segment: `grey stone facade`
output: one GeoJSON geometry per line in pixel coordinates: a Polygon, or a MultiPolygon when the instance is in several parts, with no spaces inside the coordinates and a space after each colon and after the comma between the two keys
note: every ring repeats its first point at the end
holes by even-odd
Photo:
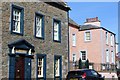
{"type": "MultiPolygon", "coordinates": [[[[0,16],[1,14],[0,19],[0,53],[2,53],[2,3],[0,3],[0,16]]],[[[1,64],[0,69],[0,80],[2,79],[2,54],[0,54],[0,66],[1,64]]]]}
{"type": "MultiPolygon", "coordinates": [[[[65,78],[66,74],[68,71],[68,12],[64,10],[58,8],[50,5],[46,3],[40,2],[3,2],[1,7],[0,10],[2,9],[2,14],[1,13],[0,16],[2,15],[2,23],[2,27],[0,27],[0,31],[2,34],[2,36],[0,32],[0,44],[2,50],[0,50],[2,53],[2,75],[1,72],[1,66],[0,69],[0,78],[9,78],[9,57],[8,53],[10,53],[9,51],[8,44],[22,38],[29,42],[30,44],[34,45],[35,49],[35,52],[33,53],[34,57],[34,59],[32,59],[32,68],[31,70],[32,74],[32,78],[36,78],[36,54],[46,54],[47,58],[45,59],[47,60],[46,67],[47,67],[46,74],[46,78],[54,78],[54,55],[61,55],[62,57],[62,77],[65,78]],[[23,36],[15,34],[11,34],[10,30],[11,18],[11,4],[13,4],[21,7],[24,8],[24,34],[23,36]],[[45,38],[44,40],[40,39],[34,37],[34,26],[35,12],[38,12],[44,15],[45,16],[44,20],[45,18],[44,24],[45,22],[45,38]],[[61,42],[54,42],[53,39],[53,18],[57,19],[61,21],[61,42]]],[[[1,16],[0,19],[1,21],[1,16]]],[[[0,24],[1,26],[1,22],[0,24]]],[[[1,60],[0,62],[1,64],[1,60]]]]}

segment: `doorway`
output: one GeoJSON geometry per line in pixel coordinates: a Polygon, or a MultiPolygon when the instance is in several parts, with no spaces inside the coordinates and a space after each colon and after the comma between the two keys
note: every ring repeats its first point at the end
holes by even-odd
{"type": "Polygon", "coordinates": [[[20,56],[18,54],[15,58],[15,80],[24,80],[24,76],[25,68],[25,60],[24,56],[20,56]]]}
{"type": "Polygon", "coordinates": [[[10,53],[8,54],[9,56],[9,80],[31,80],[31,71],[32,71],[31,69],[32,65],[31,67],[32,62],[30,61],[32,60],[34,56],[33,53],[35,52],[34,50],[34,46],[30,44],[30,43],[23,39],[19,39],[19,40],[9,43],[8,45],[10,53]]]}

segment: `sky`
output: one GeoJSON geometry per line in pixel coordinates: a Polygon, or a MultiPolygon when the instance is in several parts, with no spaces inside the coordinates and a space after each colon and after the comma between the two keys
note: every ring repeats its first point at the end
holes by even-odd
{"type": "Polygon", "coordinates": [[[70,2],[119,2],[120,0],[65,0],[63,1],[70,2]]]}
{"type": "Polygon", "coordinates": [[[80,25],[83,25],[86,20],[86,18],[91,18],[98,17],[98,18],[101,22],[101,27],[103,27],[111,31],[116,34],[117,42],[118,40],[118,4],[117,0],[114,0],[117,2],[85,2],[85,0],[84,1],[84,2],[81,0],[80,2],[78,1],[71,2],[67,2],[68,5],[71,9],[70,13],[69,11],[70,18],[71,18],[77,23],[80,25]]]}

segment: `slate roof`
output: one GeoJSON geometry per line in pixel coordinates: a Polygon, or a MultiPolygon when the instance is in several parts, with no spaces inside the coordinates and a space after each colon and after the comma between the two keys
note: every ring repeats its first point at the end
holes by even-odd
{"type": "Polygon", "coordinates": [[[96,29],[100,27],[94,25],[88,24],[90,25],[82,25],[80,26],[80,30],[92,29],[96,29]]]}
{"type": "Polygon", "coordinates": [[[74,21],[70,18],[69,19],[69,23],[79,27],[79,25],[74,21]]]}
{"type": "Polygon", "coordinates": [[[66,11],[67,11],[71,10],[69,6],[68,6],[66,2],[63,1],[65,0],[48,0],[50,1],[47,0],[45,1],[44,2],[56,7],[57,7],[66,11]]]}
{"type": "Polygon", "coordinates": [[[65,1],[64,3],[62,0],[59,1],[61,2],[58,1],[57,3],[61,5],[66,7],[67,6],[68,6],[65,1]]]}
{"type": "Polygon", "coordinates": [[[100,27],[93,25],[90,24],[86,25],[80,25],[79,31],[89,30],[94,29],[102,29],[111,33],[115,35],[117,35],[115,33],[111,32],[111,31],[104,28],[105,27],[100,27]]]}
{"type": "MultiPolygon", "coordinates": [[[[46,0],[48,2],[55,2],[63,6],[67,6],[66,2],[63,0],[46,0]]],[[[44,0],[43,0],[43,1],[44,1],[44,0]]]]}

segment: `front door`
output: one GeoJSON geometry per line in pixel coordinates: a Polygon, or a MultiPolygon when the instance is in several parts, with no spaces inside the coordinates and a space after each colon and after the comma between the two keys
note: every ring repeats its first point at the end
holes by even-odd
{"type": "Polygon", "coordinates": [[[15,80],[24,80],[24,76],[25,66],[25,60],[24,56],[21,56],[17,55],[15,59],[15,80]]]}
{"type": "Polygon", "coordinates": [[[12,42],[8,44],[9,50],[10,51],[8,55],[9,55],[9,80],[31,80],[31,72],[32,70],[31,71],[32,64],[31,66],[32,62],[31,64],[31,59],[33,59],[33,55],[32,54],[35,50],[34,51],[34,46],[32,45],[24,39],[21,39],[17,40],[13,42],[9,41],[12,42]]]}

